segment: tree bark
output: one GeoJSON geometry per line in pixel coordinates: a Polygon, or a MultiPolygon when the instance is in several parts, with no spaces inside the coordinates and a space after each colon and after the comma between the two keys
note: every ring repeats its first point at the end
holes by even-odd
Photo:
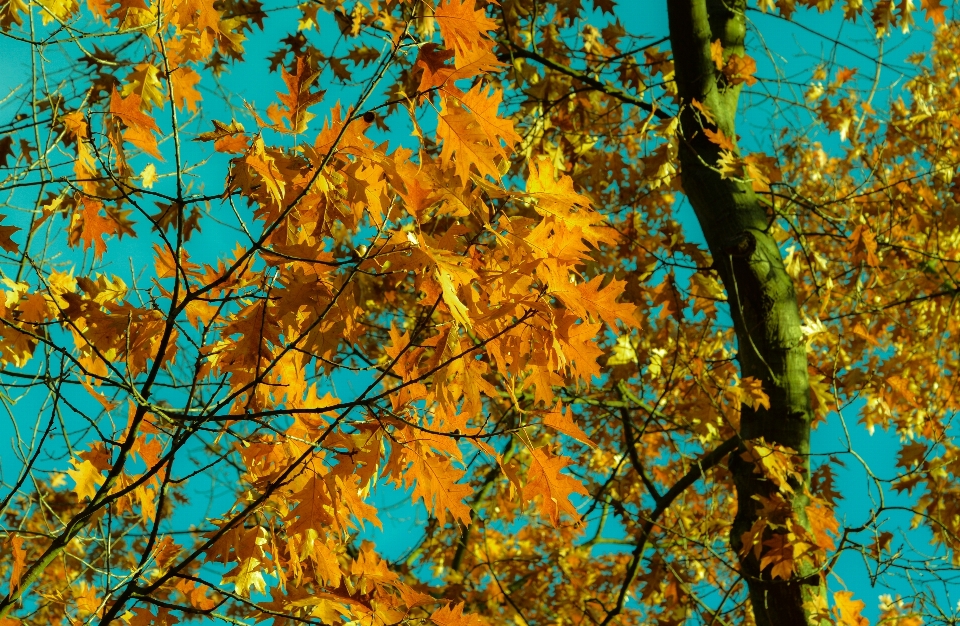
{"type": "MultiPolygon", "coordinates": [[[[760,439],[796,450],[804,460],[803,481],[809,483],[808,460],[810,428],[812,417],[805,342],[801,330],[801,319],[793,282],[785,270],[777,243],[768,233],[770,220],[750,182],[722,176],[716,166],[721,149],[704,134],[704,128],[718,129],[733,142],[737,138],[735,122],[741,85],[730,85],[711,57],[711,43],[720,40],[726,60],[733,54],[744,55],[746,0],[668,0],[669,24],[677,85],[681,104],[679,142],[682,188],[693,206],[727,294],[738,343],[738,359],[742,376],[759,379],[770,399],[770,409],[742,406],[740,440],[760,439]],[[712,122],[694,104],[694,100],[711,113],[712,122]]],[[[825,593],[822,578],[816,570],[795,572],[789,580],[772,579],[752,554],[740,555],[741,571],[747,583],[757,626],[799,626],[820,623],[805,604],[825,593]]],[[[738,510],[730,535],[731,546],[739,556],[742,536],[758,518],[758,504],[754,496],[769,497],[777,489],[755,472],[753,464],[742,460],[743,442],[739,451],[731,455],[730,468],[737,488],[738,510]]],[[[799,484],[795,494],[783,494],[803,526],[809,528],[804,507],[807,501],[799,484]]]]}

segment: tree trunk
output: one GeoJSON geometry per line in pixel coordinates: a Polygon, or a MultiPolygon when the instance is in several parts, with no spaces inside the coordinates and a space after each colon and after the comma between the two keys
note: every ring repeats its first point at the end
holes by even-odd
{"type": "MultiPolygon", "coordinates": [[[[727,294],[738,343],[738,357],[742,376],[759,379],[770,399],[770,409],[742,406],[741,440],[760,439],[796,450],[804,460],[803,482],[809,482],[807,460],[812,415],[805,343],[793,281],[786,272],[778,246],[767,232],[770,220],[750,182],[721,176],[716,166],[721,150],[702,132],[706,128],[716,129],[735,142],[735,122],[740,85],[729,85],[711,56],[711,42],[721,41],[725,60],[732,54],[744,54],[746,0],[668,0],[669,23],[676,78],[681,104],[679,146],[682,186],[696,213],[727,294]],[[709,122],[694,100],[714,118],[709,122]]],[[[741,571],[747,582],[757,626],[802,626],[819,622],[803,604],[825,593],[821,576],[815,571],[795,572],[789,580],[771,579],[768,571],[761,571],[757,558],[740,555],[741,571]]],[[[776,488],[754,471],[754,467],[735,452],[729,465],[737,488],[739,509],[730,534],[731,546],[739,555],[742,535],[758,518],[756,495],[768,497],[776,488]]],[[[796,495],[784,494],[802,525],[807,526],[803,489],[798,486],[796,495]]]]}

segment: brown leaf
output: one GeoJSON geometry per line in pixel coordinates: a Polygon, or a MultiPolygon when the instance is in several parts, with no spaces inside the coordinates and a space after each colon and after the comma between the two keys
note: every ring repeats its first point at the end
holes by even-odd
{"type": "MultiPolygon", "coordinates": [[[[12,241],[11,236],[14,233],[22,229],[18,228],[20,227],[0,225],[0,247],[11,253],[17,253],[19,249],[18,245],[12,241]]],[[[0,223],[8,216],[0,215],[0,223]]]]}

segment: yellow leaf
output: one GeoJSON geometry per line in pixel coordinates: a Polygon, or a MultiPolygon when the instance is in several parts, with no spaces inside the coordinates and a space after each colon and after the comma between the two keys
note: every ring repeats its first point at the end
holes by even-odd
{"type": "Polygon", "coordinates": [[[458,295],[449,273],[438,268],[435,272],[435,277],[441,287],[443,300],[448,307],[452,315],[457,322],[467,328],[471,328],[471,321],[469,315],[469,310],[460,299],[458,295]]]}
{"type": "Polygon", "coordinates": [[[148,163],[140,173],[141,182],[144,188],[151,189],[157,180],[157,175],[155,165],[152,163],[148,163]]]}
{"type": "Polygon", "coordinates": [[[275,163],[275,158],[267,153],[263,140],[259,136],[255,141],[250,152],[246,155],[245,162],[260,176],[274,200],[278,204],[282,203],[286,183],[275,163]]]}
{"type": "Polygon", "coordinates": [[[865,607],[865,603],[860,600],[852,600],[853,593],[849,591],[841,591],[833,594],[834,601],[836,606],[835,611],[838,621],[838,626],[868,626],[868,620],[861,615],[861,611],[865,607]]]}
{"type": "Polygon", "coordinates": [[[140,99],[139,104],[146,113],[155,106],[163,108],[164,93],[163,85],[159,77],[159,69],[151,64],[142,63],[136,66],[134,70],[128,77],[128,82],[123,86],[122,93],[125,98],[133,94],[137,95],[140,99]]]}

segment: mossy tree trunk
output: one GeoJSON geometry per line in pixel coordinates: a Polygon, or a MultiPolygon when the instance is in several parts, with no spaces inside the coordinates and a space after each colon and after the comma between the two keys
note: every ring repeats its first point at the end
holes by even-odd
{"type": "MultiPolygon", "coordinates": [[[[718,130],[735,142],[735,122],[741,85],[731,85],[718,69],[711,52],[711,43],[719,40],[725,58],[744,54],[746,0],[668,0],[669,22],[676,77],[681,102],[679,154],[683,189],[696,213],[727,294],[738,343],[738,357],[742,376],[760,380],[770,400],[770,409],[742,406],[740,435],[743,441],[757,438],[796,450],[806,460],[812,419],[806,348],[795,290],[775,240],[768,234],[770,219],[750,181],[722,176],[716,165],[722,150],[705,135],[704,129],[718,130]]],[[[741,571],[748,585],[757,626],[796,626],[818,623],[809,610],[812,600],[825,593],[820,575],[814,571],[795,572],[789,580],[772,579],[752,553],[740,557],[741,571]]],[[[754,496],[769,497],[774,487],[735,451],[729,464],[737,487],[739,508],[730,536],[732,548],[740,554],[741,537],[758,518],[758,503],[754,496]]],[[[807,526],[803,490],[799,484],[794,494],[785,494],[802,525],[807,526]]],[[[809,482],[809,472],[805,465],[802,479],[809,482]]]]}

